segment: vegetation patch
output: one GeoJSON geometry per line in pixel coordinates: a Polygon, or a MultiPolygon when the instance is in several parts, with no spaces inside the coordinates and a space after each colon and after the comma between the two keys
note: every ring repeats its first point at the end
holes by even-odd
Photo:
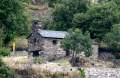
{"type": "Polygon", "coordinates": [[[6,56],[10,55],[11,52],[10,49],[6,48],[0,48],[0,56],[6,56]]]}
{"type": "Polygon", "coordinates": [[[79,68],[81,69],[79,69],[80,77],[82,78],[86,78],[85,74],[84,69],[79,68]]]}
{"type": "Polygon", "coordinates": [[[0,78],[18,78],[16,74],[13,70],[3,63],[1,59],[0,60],[0,78]]]}
{"type": "Polygon", "coordinates": [[[34,63],[36,63],[41,64],[45,62],[45,59],[44,58],[39,56],[40,57],[34,57],[33,59],[34,63]]]}

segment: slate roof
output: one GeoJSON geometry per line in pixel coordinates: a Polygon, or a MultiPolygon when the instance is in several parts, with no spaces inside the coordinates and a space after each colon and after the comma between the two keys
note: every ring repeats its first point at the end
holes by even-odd
{"type": "Polygon", "coordinates": [[[65,37],[67,34],[67,32],[63,31],[58,31],[46,30],[38,30],[38,32],[42,37],[51,38],[65,38],[65,37]]]}

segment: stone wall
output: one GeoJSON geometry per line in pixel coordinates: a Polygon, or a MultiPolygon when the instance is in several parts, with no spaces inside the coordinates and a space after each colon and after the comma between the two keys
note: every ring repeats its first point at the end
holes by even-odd
{"type": "Polygon", "coordinates": [[[114,58],[116,57],[111,53],[109,52],[99,52],[99,59],[106,61],[110,61],[114,58]]]}
{"type": "Polygon", "coordinates": [[[99,52],[98,51],[99,47],[98,43],[93,41],[92,44],[92,54],[91,58],[97,59],[98,58],[98,54],[99,52]]]}
{"type": "Polygon", "coordinates": [[[28,51],[39,51],[43,49],[42,47],[43,43],[43,40],[41,36],[37,33],[35,33],[31,34],[31,35],[28,39],[28,51]]]}
{"type": "Polygon", "coordinates": [[[44,43],[43,47],[45,52],[49,52],[51,54],[55,54],[53,55],[58,54],[61,52],[61,54],[64,50],[60,47],[61,43],[60,45],[61,39],[57,39],[49,38],[44,38],[44,43]],[[56,44],[53,43],[54,39],[56,42],[56,44]]]}

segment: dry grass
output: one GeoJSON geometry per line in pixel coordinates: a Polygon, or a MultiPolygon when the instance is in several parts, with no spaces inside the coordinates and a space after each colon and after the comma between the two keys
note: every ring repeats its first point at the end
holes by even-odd
{"type": "Polygon", "coordinates": [[[62,65],[70,65],[69,59],[65,58],[60,59],[53,62],[57,63],[60,63],[62,65]]]}
{"type": "Polygon", "coordinates": [[[40,78],[80,78],[78,74],[74,73],[61,73],[57,72],[55,73],[51,73],[47,71],[45,71],[40,74],[39,75],[40,78]]]}
{"type": "Polygon", "coordinates": [[[23,65],[28,63],[28,61],[29,61],[27,56],[21,56],[17,57],[6,57],[2,58],[3,61],[12,68],[15,69],[17,69],[16,73],[17,72],[19,71],[19,75],[21,75],[21,78],[25,78],[23,77],[28,75],[29,78],[81,78],[79,77],[79,73],[80,72],[76,71],[76,69],[70,66],[63,65],[59,65],[58,63],[39,64],[32,64],[32,66],[28,69],[23,69],[24,66],[23,65]]]}
{"type": "Polygon", "coordinates": [[[12,57],[3,57],[2,59],[5,63],[6,64],[15,69],[19,68],[21,64],[25,64],[28,63],[28,57],[26,56],[20,56],[16,57],[10,56],[12,57]]]}
{"type": "Polygon", "coordinates": [[[39,72],[32,69],[31,70],[28,70],[29,73],[32,74],[32,77],[34,77],[34,78],[80,78],[79,74],[75,72],[72,72],[72,73],[61,73],[61,72],[55,72],[55,73],[52,73],[47,70],[41,71],[41,70],[39,72]],[[30,71],[30,72],[29,72],[30,71]]]}

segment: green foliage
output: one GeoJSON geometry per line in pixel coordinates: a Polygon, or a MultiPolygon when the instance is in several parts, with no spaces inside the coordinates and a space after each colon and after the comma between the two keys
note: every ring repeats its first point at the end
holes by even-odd
{"type": "Polygon", "coordinates": [[[49,7],[54,7],[55,4],[61,1],[59,0],[46,0],[48,3],[49,7]]]}
{"type": "Polygon", "coordinates": [[[107,33],[111,30],[113,24],[119,23],[120,21],[119,22],[120,18],[120,12],[116,6],[117,5],[112,2],[106,2],[108,3],[99,4],[92,6],[91,6],[87,12],[83,14],[84,13],[79,13],[75,15],[74,16],[73,22],[76,27],[81,28],[83,32],[88,31],[90,32],[92,38],[97,38],[101,40],[105,35],[107,33]]]}
{"type": "Polygon", "coordinates": [[[120,5],[120,0],[109,0],[114,2],[119,6],[120,6],[119,3],[120,5]]]}
{"type": "Polygon", "coordinates": [[[4,32],[2,27],[0,30],[0,47],[4,46],[3,45],[3,41],[4,35],[3,34],[4,32]]]}
{"type": "Polygon", "coordinates": [[[15,75],[15,72],[2,62],[1,58],[0,60],[0,78],[17,78],[17,75],[15,75]]]}
{"type": "Polygon", "coordinates": [[[86,56],[90,56],[91,54],[91,43],[92,45],[91,41],[92,43],[89,33],[82,34],[82,32],[78,29],[74,29],[76,30],[70,30],[68,35],[66,37],[62,42],[62,47],[65,49],[72,51],[74,55],[75,55],[83,51],[84,51],[86,56]]]}
{"type": "Polygon", "coordinates": [[[36,63],[41,64],[45,62],[43,61],[45,61],[43,57],[34,57],[33,61],[34,59],[34,63],[36,63]]]}
{"type": "Polygon", "coordinates": [[[106,33],[110,32],[111,29],[114,24],[116,24],[120,23],[120,1],[118,0],[109,0],[103,1],[97,4],[93,5],[89,5],[87,1],[85,0],[62,0],[60,1],[54,3],[53,11],[53,15],[52,13],[53,19],[49,21],[46,21],[48,22],[44,25],[46,25],[46,28],[56,30],[69,30],[71,28],[79,28],[81,29],[83,33],[87,31],[89,31],[91,36],[91,38],[96,39],[102,40],[106,33]]]}
{"type": "Polygon", "coordinates": [[[83,13],[88,9],[87,5],[86,2],[87,4],[86,0],[62,0],[58,1],[58,2],[54,4],[53,12],[52,17],[53,15],[53,20],[52,21],[50,20],[51,21],[46,23],[49,23],[45,25],[48,25],[47,28],[57,30],[67,30],[73,27],[72,21],[74,14],[79,13],[77,12],[83,13]]]}
{"type": "Polygon", "coordinates": [[[14,38],[14,37],[20,35],[18,36],[23,35],[27,35],[28,31],[28,24],[29,24],[28,22],[27,15],[24,8],[23,2],[19,0],[0,0],[0,28],[4,28],[4,44],[6,44],[14,38]]]}
{"type": "Polygon", "coordinates": [[[85,74],[84,69],[79,68],[81,69],[79,69],[80,77],[82,78],[86,78],[85,74]]]}
{"type": "Polygon", "coordinates": [[[76,27],[74,28],[81,28],[81,29],[83,32],[88,31],[88,27],[89,28],[87,24],[88,18],[88,14],[84,13],[76,13],[74,16],[73,21],[72,21],[74,26],[76,27]]]}
{"type": "Polygon", "coordinates": [[[104,41],[107,45],[109,48],[116,50],[120,50],[120,24],[115,24],[117,25],[114,25],[111,31],[112,32],[107,33],[104,39],[104,41]]]}
{"type": "Polygon", "coordinates": [[[20,0],[26,3],[30,3],[32,1],[30,0],[20,0]]]}
{"type": "Polygon", "coordinates": [[[106,3],[102,5],[103,4],[100,4],[96,6],[95,6],[88,11],[88,13],[90,16],[89,21],[90,19],[89,23],[90,27],[89,25],[90,28],[89,29],[92,35],[90,35],[94,38],[97,38],[102,39],[105,35],[107,33],[111,30],[113,24],[118,23],[120,22],[118,20],[120,19],[119,16],[120,18],[120,13],[118,9],[117,11],[117,7],[116,9],[114,4],[110,2],[111,3],[106,3]]]}
{"type": "Polygon", "coordinates": [[[0,48],[0,56],[6,56],[10,55],[11,52],[10,49],[4,48],[0,48]]]}

